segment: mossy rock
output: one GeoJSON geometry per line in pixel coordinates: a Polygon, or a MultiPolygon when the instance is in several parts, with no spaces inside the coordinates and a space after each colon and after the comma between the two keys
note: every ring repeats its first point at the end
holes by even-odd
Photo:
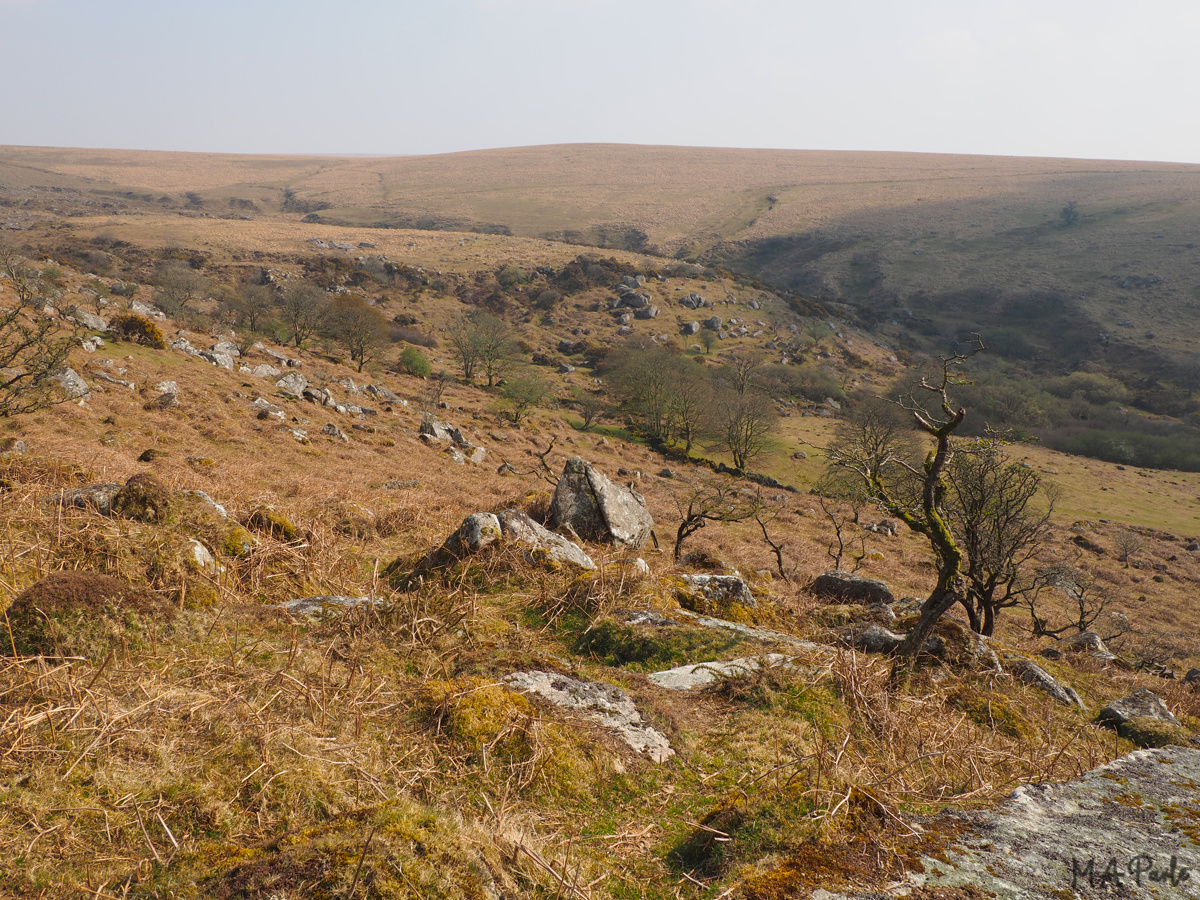
{"type": "Polygon", "coordinates": [[[874,617],[866,606],[859,604],[831,604],[816,609],[812,614],[813,621],[817,624],[826,627],[839,627],[866,621],[874,621],[874,617]]]}
{"type": "Polygon", "coordinates": [[[1189,747],[1195,746],[1192,740],[1195,736],[1189,729],[1150,717],[1134,717],[1120,724],[1117,729],[1119,735],[1129,740],[1140,748],[1158,748],[1174,745],[1189,747]]]}
{"type": "Polygon", "coordinates": [[[113,496],[111,509],[114,514],[144,523],[159,524],[166,522],[170,513],[172,494],[169,488],[156,476],[150,473],[140,473],[133,476],[113,496]]]}
{"type": "Polygon", "coordinates": [[[253,536],[245,527],[238,525],[233,525],[225,531],[220,544],[221,550],[224,555],[234,558],[247,558],[253,550],[253,536]]]}
{"type": "Polygon", "coordinates": [[[955,708],[966,713],[971,720],[982,727],[993,729],[1011,737],[1026,741],[1034,741],[1038,735],[1037,729],[1028,719],[1019,705],[1003,695],[980,691],[964,684],[950,693],[947,701],[955,708]]]}
{"type": "Polygon", "coordinates": [[[183,900],[257,900],[269,897],[301,897],[334,900],[351,896],[373,900],[398,900],[416,897],[436,897],[451,900],[487,900],[519,894],[517,883],[491,831],[408,799],[396,799],[374,809],[338,817],[330,823],[290,834],[257,850],[225,844],[183,854],[150,887],[163,889],[138,894],[144,896],[170,894],[183,900]]]}
{"type": "Polygon", "coordinates": [[[657,626],[631,626],[609,619],[603,619],[583,632],[574,644],[574,651],[609,666],[630,668],[639,671],[653,671],[720,658],[741,644],[744,639],[735,632],[681,625],[657,626]]]}
{"type": "MultiPolygon", "coordinates": [[[[68,571],[53,574],[29,587],[16,598],[6,611],[17,653],[22,655],[81,656],[94,660],[103,657],[114,643],[123,640],[140,645],[152,622],[169,622],[173,616],[174,608],[147,591],[119,578],[92,572],[68,571]]],[[[5,642],[0,642],[0,652],[11,651],[5,642]]]]}
{"type": "Polygon", "coordinates": [[[509,755],[520,750],[522,729],[516,727],[537,717],[537,711],[524,696],[504,686],[482,679],[470,677],[448,681],[430,681],[423,687],[422,704],[430,723],[460,746],[472,752],[478,752],[487,747],[489,752],[509,755]]]}
{"type": "Polygon", "coordinates": [[[291,521],[287,516],[270,506],[264,506],[255,510],[246,521],[246,527],[274,538],[288,542],[295,541],[301,537],[301,532],[291,521]]]}

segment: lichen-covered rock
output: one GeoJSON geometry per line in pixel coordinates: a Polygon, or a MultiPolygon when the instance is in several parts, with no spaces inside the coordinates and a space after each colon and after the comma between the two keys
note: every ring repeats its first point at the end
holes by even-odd
{"type": "Polygon", "coordinates": [[[596,565],[581,548],[564,538],[544,528],[519,509],[511,508],[499,514],[487,513],[475,513],[467,517],[456,531],[436,550],[426,558],[426,565],[436,565],[446,561],[448,557],[459,558],[478,553],[494,544],[511,542],[521,547],[530,562],[554,568],[566,565],[585,570],[594,570],[596,565]]]}
{"type": "Polygon", "coordinates": [[[90,387],[84,379],[71,368],[67,367],[52,378],[60,387],[67,397],[74,399],[80,399],[86,397],[90,394],[90,387]]]}
{"type": "Polygon", "coordinates": [[[276,387],[286,394],[298,399],[302,398],[305,390],[308,386],[307,378],[299,373],[291,373],[276,381],[276,387]]]}
{"type": "Polygon", "coordinates": [[[1043,690],[1058,702],[1064,705],[1073,705],[1081,709],[1086,709],[1082,700],[1072,687],[1061,683],[1035,662],[1026,658],[1009,655],[1004,659],[1011,674],[1025,683],[1043,690]]]}
{"type": "Polygon", "coordinates": [[[678,576],[680,586],[676,592],[680,605],[697,613],[727,615],[735,604],[750,609],[757,608],[757,603],[745,581],[738,575],[689,574],[678,576]]]}
{"type": "Polygon", "coordinates": [[[1068,654],[1085,653],[1094,658],[1106,662],[1113,662],[1119,658],[1109,650],[1103,642],[1099,635],[1090,631],[1085,631],[1064,639],[1059,643],[1059,649],[1068,654]]]}
{"type": "Polygon", "coordinates": [[[585,540],[610,541],[635,548],[641,548],[651,536],[653,520],[640,495],[630,489],[614,483],[587,462],[576,456],[568,460],[556,488],[550,509],[549,526],[552,530],[569,529],[585,540]]]}
{"type": "Polygon", "coordinates": [[[64,490],[58,497],[58,503],[62,506],[91,510],[107,516],[111,511],[112,497],[124,486],[120,483],[99,483],[80,488],[64,490]]]}
{"type": "Polygon", "coordinates": [[[616,733],[628,746],[657,763],[663,762],[675,755],[667,738],[644,721],[631,698],[620,687],[600,682],[585,682],[562,675],[543,671],[516,672],[505,677],[504,683],[523,694],[531,694],[559,708],[576,713],[597,724],[616,733]]]}
{"type": "Polygon", "coordinates": [[[866,625],[853,625],[845,627],[838,632],[838,636],[841,641],[857,650],[869,653],[884,654],[893,653],[903,641],[904,637],[874,623],[866,625]]]}
{"type": "MultiPolygon", "coordinates": [[[[933,838],[908,879],[859,898],[874,900],[904,896],[930,898],[988,898],[1010,900],[1057,897],[1183,898],[1195,896],[1195,868],[1200,841],[1195,825],[1200,819],[1200,797],[1186,786],[1200,782],[1200,751],[1172,747],[1164,749],[1136,751],[1063,784],[1041,783],[1020,786],[1007,800],[992,810],[953,814],[956,820],[938,830],[947,837],[933,838]]],[[[820,892],[825,900],[845,899],[846,895],[820,892]]]]}
{"type": "Polygon", "coordinates": [[[1096,723],[1117,729],[1134,718],[1152,719],[1174,726],[1180,725],[1160,697],[1150,690],[1143,688],[1135,691],[1123,698],[1111,702],[1104,707],[1097,716],[1096,723]]]}
{"type": "Polygon", "coordinates": [[[707,686],[720,679],[750,674],[764,667],[793,666],[793,658],[782,654],[774,653],[756,657],[747,657],[724,661],[715,661],[681,666],[647,675],[649,681],[661,687],[672,690],[687,691],[707,686]]]}
{"type": "Polygon", "coordinates": [[[821,574],[810,584],[809,589],[818,598],[831,601],[870,604],[891,604],[896,599],[889,587],[882,581],[839,570],[831,570],[821,574]]]}

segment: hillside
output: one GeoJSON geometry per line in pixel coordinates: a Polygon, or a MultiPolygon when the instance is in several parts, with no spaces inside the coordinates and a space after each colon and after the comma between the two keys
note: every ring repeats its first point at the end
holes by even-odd
{"type": "Polygon", "coordinates": [[[266,227],[302,221],[336,230],[369,226],[523,236],[692,260],[749,275],[780,295],[800,296],[836,318],[852,322],[894,350],[941,353],[971,333],[980,332],[993,352],[980,379],[986,390],[977,402],[989,422],[1037,436],[1057,449],[1155,468],[1200,469],[1195,447],[1200,258],[1195,239],[1200,223],[1199,167],[1164,163],[592,145],[572,145],[384,159],[265,157],[19,148],[0,149],[0,195],[8,227],[22,229],[50,218],[171,217],[244,220],[266,227]],[[1111,379],[1098,388],[1068,379],[1079,372],[1111,379]]]}
{"type": "MultiPolygon", "coordinates": [[[[70,361],[89,391],[74,402],[3,421],[1,585],[8,648],[0,654],[0,892],[23,897],[345,897],[810,898],[816,890],[909,892],[915,898],[979,897],[954,877],[1003,872],[1004,859],[950,866],[1030,828],[982,813],[1025,790],[1054,818],[1049,783],[1065,782],[1066,809],[1099,804],[1088,840],[1127,841],[1133,818],[1155,833],[1144,852],[1196,857],[1195,804],[1147,775],[1150,760],[1193,772],[1200,694],[1184,673],[1200,665],[1194,597],[1200,577],[1200,476],[1097,462],[1018,443],[1012,460],[1061,492],[1037,565],[1075,570],[1073,589],[1043,591],[1035,609],[1054,627],[1082,602],[1117,653],[1106,656],[1083,641],[1033,634],[1027,609],[1004,609],[995,635],[982,643],[952,614],[912,680],[897,681],[889,658],[856,643],[871,623],[904,631],[935,576],[928,542],[916,533],[873,530],[879,512],[830,506],[857,548],[844,564],[891,587],[887,605],[819,594],[812,579],[832,566],[833,523],[814,487],[843,401],[912,382],[929,364],[839,320],[831,330],[804,301],[728,273],[623,250],[598,253],[543,239],[144,212],[77,217],[21,208],[29,226],[16,235],[51,312],[91,321],[70,361]],[[679,434],[652,441],[610,363],[632,348],[706,374],[707,405],[726,403],[730,370],[775,343],[760,383],[779,419],[751,471],[772,481],[720,476],[741,500],[757,499],[778,559],[755,521],[709,522],[674,560],[670,545],[690,496],[733,459],[706,439],[686,454],[679,434]],[[658,538],[635,549],[563,528],[534,548],[518,535],[550,520],[551,493],[574,455],[642,497],[658,538]],[[513,378],[535,371],[554,394],[517,422],[503,389],[397,371],[400,349],[420,349],[435,370],[459,371],[451,337],[462,313],[496,309],[512,330],[513,378]],[[361,370],[331,334],[293,342],[272,304],[251,332],[243,305],[266,290],[275,305],[304,283],[328,298],[360,297],[398,329],[361,370]],[[1101,708],[1142,688],[1162,697],[1178,725],[1134,719],[1115,730],[1096,720],[1101,708]],[[471,551],[464,518],[484,512],[519,524],[489,547],[471,551]],[[111,321],[133,312],[160,328],[166,348],[113,338],[111,321]],[[172,272],[203,276],[203,289],[165,315],[172,272]],[[646,294],[657,316],[610,307],[620,285],[646,294]],[[562,561],[564,535],[593,560],[595,570],[562,561]],[[712,575],[738,578],[734,595],[707,593],[712,575]],[[707,339],[685,327],[712,314],[723,320],[707,339]],[[588,393],[607,401],[594,423],[582,419],[588,393]]],[[[1038,848],[1047,869],[1021,885],[1065,897],[1081,835],[1057,828],[1038,848]]],[[[0,279],[0,306],[14,303],[12,282],[0,279]]]]}

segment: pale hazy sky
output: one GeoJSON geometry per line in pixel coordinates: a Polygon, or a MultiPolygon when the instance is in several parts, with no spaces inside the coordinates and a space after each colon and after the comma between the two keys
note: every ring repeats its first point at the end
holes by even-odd
{"type": "Polygon", "coordinates": [[[5,87],[0,144],[272,153],[401,155],[566,142],[600,142],[807,149],[886,150],[1158,160],[1200,163],[1200,0],[536,0],[289,0],[0,0],[0,71],[5,87]]]}

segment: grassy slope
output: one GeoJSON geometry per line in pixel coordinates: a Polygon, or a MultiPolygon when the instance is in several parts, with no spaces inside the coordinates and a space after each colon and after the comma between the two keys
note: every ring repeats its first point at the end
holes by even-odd
{"type": "MultiPolygon", "coordinates": [[[[453,386],[443,416],[489,449],[488,466],[463,469],[415,439],[421,381],[373,373],[411,403],[382,414],[346,445],[316,434],[328,417],[309,404],[285,401],[267,383],[171,352],[113,344],[77,365],[137,382],[140,393],[98,381],[91,400],[7,423],[5,434],[26,438],[33,454],[8,466],[0,576],[9,597],[56,568],[106,569],[152,586],[184,607],[174,622],[126,628],[124,640],[61,665],[32,658],[0,665],[6,720],[0,730],[0,812],[4,889],[17,895],[169,896],[345,896],[354,882],[359,896],[484,896],[487,878],[514,896],[713,897],[729,889],[756,898],[840,882],[875,883],[894,874],[869,862],[910,846],[893,819],[990,801],[1023,781],[1068,777],[1130,748],[1028,688],[957,674],[901,692],[887,690],[885,664],[841,654],[830,679],[799,673],[693,699],[654,688],[638,671],[577,650],[578,632],[613,606],[672,605],[656,582],[627,586],[610,574],[584,596],[568,580],[501,563],[469,569],[450,585],[400,597],[393,611],[319,626],[262,613],[263,604],[305,594],[386,592],[376,573],[391,560],[422,554],[470,512],[524,501],[547,482],[493,472],[501,457],[525,472],[553,436],[552,467],[578,452],[608,471],[633,470],[662,530],[669,532],[679,480],[655,477],[663,462],[638,443],[576,432],[554,411],[539,412],[520,430],[498,421],[486,391],[453,386]],[[101,481],[153,470],[174,489],[205,489],[241,521],[262,502],[276,505],[306,532],[293,545],[259,534],[248,559],[220,558],[224,574],[208,577],[169,563],[189,533],[183,521],[153,526],[45,505],[65,479],[47,460],[77,463],[101,481]],[[508,671],[538,666],[622,684],[680,752],[676,761],[655,768],[596,731],[486,686],[508,671]],[[300,445],[250,414],[256,393],[306,420],[313,444],[300,445]],[[181,384],[180,411],[147,412],[145,387],[165,378],[181,384]],[[708,826],[735,838],[714,845],[695,824],[717,809],[708,826]],[[824,868],[788,866],[817,852],[824,868]],[[167,454],[149,464],[136,461],[151,446],[167,454]],[[420,484],[388,491],[380,485],[396,479],[420,484]],[[872,792],[839,805],[854,785],[872,792]]],[[[1134,568],[1122,569],[1108,553],[1093,560],[1121,595],[1116,607],[1181,653],[1175,665],[1196,664],[1194,594],[1200,567],[1179,540],[1195,534],[1196,476],[1125,471],[1030,448],[1031,463],[1055,470],[1066,491],[1052,551],[1069,556],[1070,521],[1093,516],[1156,527],[1134,568]]],[[[77,237],[105,229],[141,245],[203,247],[220,266],[254,251],[292,259],[328,227],[198,219],[118,217],[77,223],[77,237]]],[[[803,495],[787,495],[775,527],[796,577],[791,584],[755,575],[762,624],[822,639],[822,613],[800,586],[827,566],[828,531],[803,495]]],[[[398,259],[463,274],[507,262],[562,264],[573,249],[520,239],[363,230],[350,233],[398,259]]],[[[1163,692],[1179,715],[1200,715],[1194,695],[1158,679],[1083,665],[1054,668],[1078,687],[1091,707],[1140,685],[1163,692]]],[[[829,419],[794,415],[765,468],[792,483],[814,478],[829,419]],[[808,461],[789,458],[797,446],[809,447],[808,461]]],[[[928,551],[917,537],[869,538],[885,558],[865,565],[902,593],[923,593],[929,585],[928,551]]],[[[752,527],[711,527],[690,544],[749,573],[770,568],[771,558],[752,527]]],[[[659,664],[703,661],[713,646],[656,637],[659,664]]],[[[301,371],[312,379],[365,378],[304,350],[301,371]]],[[[455,308],[428,297],[419,311],[433,325],[455,308]]],[[[1011,613],[1002,639],[1035,650],[1011,613]]],[[[1118,527],[1096,523],[1087,536],[1109,549],[1118,527]]],[[[595,314],[576,308],[564,324],[599,327],[595,314]]],[[[656,576],[675,571],[666,555],[646,554],[656,576]]],[[[855,333],[854,349],[878,361],[883,352],[855,333]]],[[[66,296],[87,280],[67,268],[66,296]]],[[[607,568],[621,554],[589,546],[607,568]]],[[[766,648],[744,644],[720,652],[731,657],[766,648]]],[[[686,284],[713,295],[734,285],[686,284]]],[[[531,342],[553,344],[549,331],[528,333],[531,342]]]]}

